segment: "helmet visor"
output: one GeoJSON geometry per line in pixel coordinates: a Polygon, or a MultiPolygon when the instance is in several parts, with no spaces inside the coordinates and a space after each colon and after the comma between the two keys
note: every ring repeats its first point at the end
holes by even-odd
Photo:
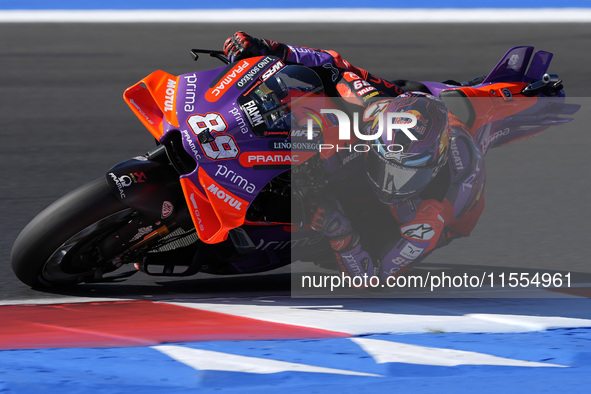
{"type": "Polygon", "coordinates": [[[366,160],[366,169],[368,177],[378,192],[378,196],[384,203],[390,203],[394,200],[399,200],[405,197],[409,197],[425,188],[432,178],[435,172],[435,166],[419,167],[411,167],[398,164],[391,160],[386,159],[375,153],[369,153],[366,160]]]}

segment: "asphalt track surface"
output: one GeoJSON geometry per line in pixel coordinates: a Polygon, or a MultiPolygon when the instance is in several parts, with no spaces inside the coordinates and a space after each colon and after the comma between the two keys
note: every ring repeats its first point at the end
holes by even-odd
{"type": "MultiPolygon", "coordinates": [[[[198,24],[0,24],[0,85],[1,153],[0,213],[0,300],[51,299],[58,302],[61,295],[35,291],[20,283],[13,274],[9,262],[10,249],[20,230],[45,206],[72,189],[104,174],[114,164],[146,151],[154,145],[152,139],[122,100],[123,90],[158,68],[174,74],[219,67],[214,59],[204,58],[194,64],[189,57],[189,48],[220,48],[226,36],[239,29],[257,36],[299,45],[337,50],[348,60],[383,77],[425,80],[466,80],[488,72],[510,46],[529,45],[555,53],[550,71],[563,77],[567,93],[584,103],[591,90],[589,73],[591,30],[588,24],[411,24],[299,25],[198,24]]],[[[544,269],[589,274],[591,269],[587,256],[590,217],[587,199],[589,192],[587,151],[591,138],[584,121],[577,121],[574,127],[548,131],[535,138],[492,151],[487,157],[488,174],[485,211],[472,237],[455,242],[430,256],[424,266],[442,266],[461,270],[470,267],[513,267],[533,270],[544,269]]],[[[68,295],[146,299],[159,296],[201,298],[231,296],[289,295],[289,274],[233,279],[164,279],[137,275],[121,284],[82,286],[68,295]]]]}

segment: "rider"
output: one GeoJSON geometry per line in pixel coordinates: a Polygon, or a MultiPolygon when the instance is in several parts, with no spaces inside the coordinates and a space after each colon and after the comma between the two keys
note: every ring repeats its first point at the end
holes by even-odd
{"type": "MultiPolygon", "coordinates": [[[[412,141],[402,133],[393,133],[390,140],[385,133],[371,143],[371,147],[365,156],[364,179],[393,217],[395,227],[380,226],[378,231],[368,231],[372,226],[357,223],[336,198],[329,196],[318,197],[312,201],[313,211],[310,227],[327,235],[339,264],[340,271],[351,276],[376,275],[382,278],[401,273],[412,263],[422,259],[430,252],[456,238],[470,235],[484,207],[484,190],[485,172],[482,154],[465,125],[449,112],[443,102],[427,93],[421,92],[407,93],[399,86],[352,65],[335,52],[288,45],[269,40],[255,38],[243,32],[237,32],[226,40],[223,48],[230,61],[256,56],[269,55],[277,56],[287,64],[299,64],[312,68],[319,74],[329,95],[343,98],[346,102],[364,109],[364,121],[370,134],[375,135],[380,123],[375,120],[376,115],[392,112],[403,112],[415,114],[417,123],[413,130],[417,141],[412,141]],[[402,151],[387,151],[384,147],[403,146],[402,151]]],[[[348,153],[341,152],[341,163],[355,159],[358,153],[349,153],[352,157],[344,158],[348,153]]],[[[352,188],[349,181],[345,196],[362,188],[352,188]]]]}

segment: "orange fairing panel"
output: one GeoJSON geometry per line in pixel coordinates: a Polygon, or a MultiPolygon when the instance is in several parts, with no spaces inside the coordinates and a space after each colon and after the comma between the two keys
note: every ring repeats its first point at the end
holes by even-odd
{"type": "Polygon", "coordinates": [[[210,241],[221,228],[221,224],[207,198],[189,178],[180,178],[181,186],[197,233],[200,239],[207,243],[215,243],[210,241]]]}
{"type": "Polygon", "coordinates": [[[203,242],[211,244],[218,243],[226,240],[230,230],[241,226],[245,221],[246,211],[248,206],[248,202],[231,193],[216,182],[209,176],[205,172],[201,167],[198,171],[199,181],[206,195],[194,184],[187,178],[181,178],[180,181],[186,199],[189,206],[191,215],[198,235],[203,242]]]}
{"type": "Polygon", "coordinates": [[[174,126],[179,127],[176,110],[176,92],[178,84],[178,78],[163,71],[156,71],[134,85],[127,89],[124,93],[124,99],[135,114],[157,140],[163,135],[163,119],[174,126]]]}
{"type": "Polygon", "coordinates": [[[497,83],[477,88],[467,87],[461,89],[470,99],[476,115],[476,119],[471,129],[473,133],[483,126],[494,121],[512,116],[533,106],[537,101],[537,97],[525,97],[520,95],[521,90],[528,84],[525,83],[497,83]],[[511,92],[508,96],[503,92],[511,92]]]}

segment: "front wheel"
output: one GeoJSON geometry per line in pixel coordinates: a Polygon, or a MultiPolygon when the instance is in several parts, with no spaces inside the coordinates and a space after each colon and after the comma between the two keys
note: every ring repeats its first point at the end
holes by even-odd
{"type": "Polygon", "coordinates": [[[70,285],[99,278],[103,273],[118,269],[113,263],[98,256],[97,240],[107,233],[127,222],[134,213],[114,197],[104,177],[85,185],[54,202],[31,221],[22,231],[14,243],[11,255],[12,268],[18,278],[27,285],[34,287],[41,287],[70,285]]]}

